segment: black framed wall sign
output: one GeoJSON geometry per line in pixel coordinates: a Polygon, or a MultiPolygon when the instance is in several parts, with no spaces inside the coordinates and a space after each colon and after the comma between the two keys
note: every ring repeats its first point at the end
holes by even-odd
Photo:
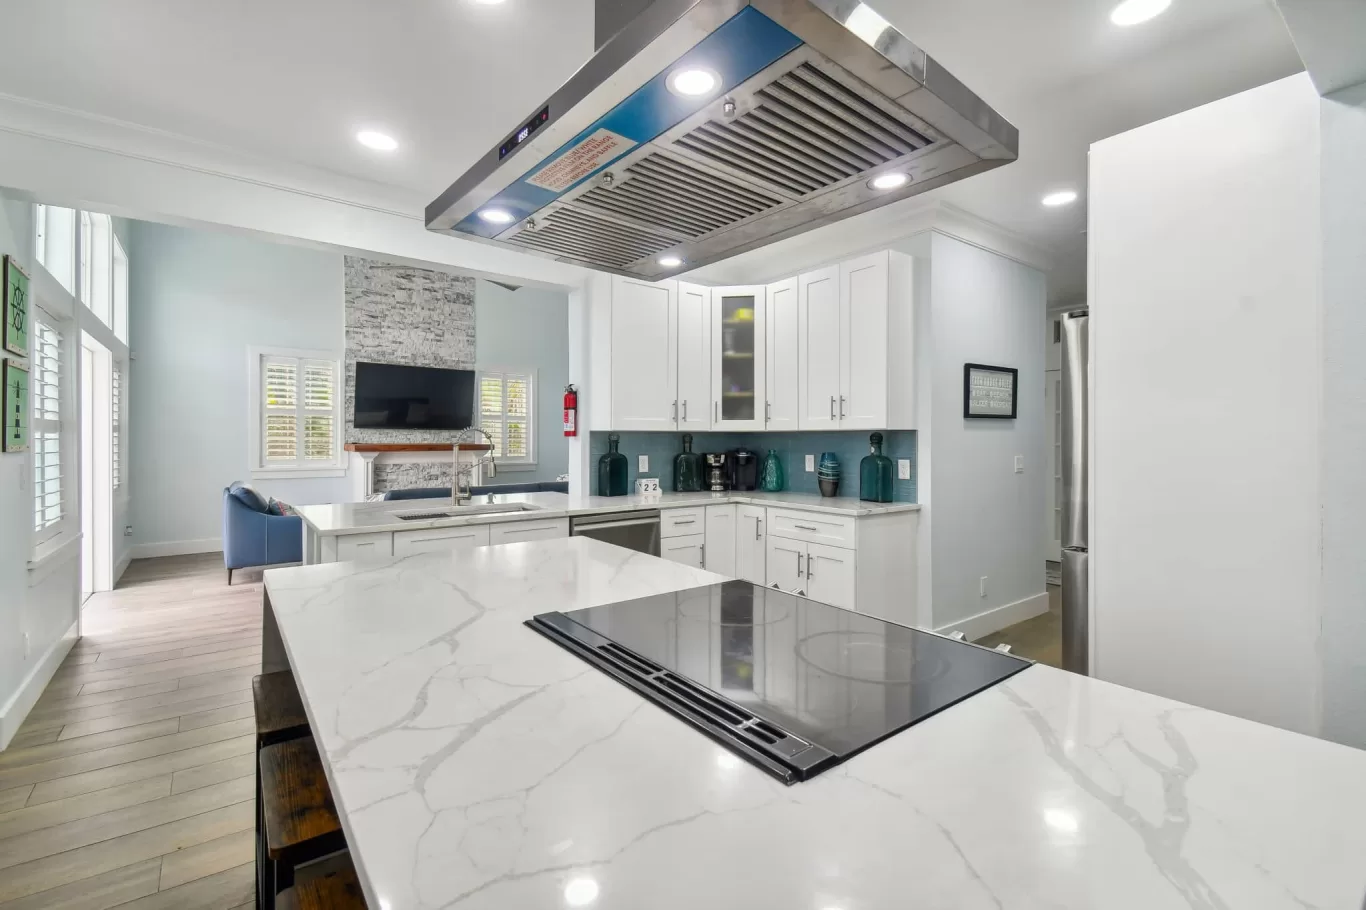
{"type": "Polygon", "coordinates": [[[1018,370],[1013,368],[966,363],[964,367],[964,418],[1017,419],[1018,370]]]}

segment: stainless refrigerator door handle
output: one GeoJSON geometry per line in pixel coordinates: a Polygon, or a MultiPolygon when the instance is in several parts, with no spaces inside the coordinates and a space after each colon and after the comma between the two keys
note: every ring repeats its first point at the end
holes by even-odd
{"type": "Polygon", "coordinates": [[[836,420],[835,405],[835,396],[831,396],[830,401],[830,420],[836,420]]]}
{"type": "Polygon", "coordinates": [[[846,400],[844,396],[840,396],[839,401],[839,414],[840,418],[845,418],[845,400],[846,400]]]}

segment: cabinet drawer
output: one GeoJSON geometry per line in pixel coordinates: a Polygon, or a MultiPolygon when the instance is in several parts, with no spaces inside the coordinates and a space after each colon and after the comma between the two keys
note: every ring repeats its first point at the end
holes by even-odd
{"type": "Polygon", "coordinates": [[[569,536],[568,519],[556,520],[529,520],[491,525],[491,544],[495,545],[516,542],[565,538],[569,536]]]}
{"type": "Polygon", "coordinates": [[[661,515],[661,538],[667,538],[698,534],[703,534],[705,530],[705,507],[662,510],[661,515]]]}
{"type": "Polygon", "coordinates": [[[360,559],[388,557],[393,555],[392,548],[393,535],[388,532],[346,535],[337,537],[337,561],[348,561],[360,559]]]}
{"type": "Polygon", "coordinates": [[[792,510],[769,508],[768,513],[770,535],[846,548],[855,548],[855,518],[821,513],[812,513],[792,510]]]}
{"type": "Polygon", "coordinates": [[[489,527],[485,525],[470,526],[393,532],[393,556],[403,556],[427,552],[452,551],[490,545],[489,527]]]}

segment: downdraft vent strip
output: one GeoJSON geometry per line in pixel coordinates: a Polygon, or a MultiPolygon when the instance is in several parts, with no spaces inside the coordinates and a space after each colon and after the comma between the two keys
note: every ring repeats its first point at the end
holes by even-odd
{"type": "Polygon", "coordinates": [[[628,168],[623,179],[611,187],[596,187],[575,200],[577,205],[598,208],[648,224],[664,225],[693,239],[735,223],[779,205],[784,200],[750,188],[736,181],[700,169],[683,161],[658,154],[652,154],[628,168]]]}
{"type": "Polygon", "coordinates": [[[887,112],[880,98],[863,98],[810,63],[803,64],[756,92],[757,107],[731,122],[710,121],[677,140],[677,146],[802,197],[887,163],[931,144],[931,140],[887,112]]]}

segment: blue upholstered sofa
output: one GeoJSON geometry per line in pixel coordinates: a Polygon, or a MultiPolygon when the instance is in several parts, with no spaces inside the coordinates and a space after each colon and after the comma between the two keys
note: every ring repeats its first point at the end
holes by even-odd
{"type": "MultiPolygon", "coordinates": [[[[555,492],[568,493],[569,485],[567,481],[542,481],[544,482],[517,483],[477,486],[472,488],[472,495],[479,496],[490,494],[502,494],[544,492],[555,492]]],[[[415,488],[386,491],[384,501],[419,499],[442,498],[450,499],[452,492],[450,487],[444,488],[415,488]]]]}
{"type": "Polygon", "coordinates": [[[223,541],[225,565],[228,573],[228,583],[232,584],[232,574],[235,569],[302,562],[302,519],[297,516],[272,515],[268,512],[269,505],[254,489],[236,482],[223,490],[223,541]]]}

